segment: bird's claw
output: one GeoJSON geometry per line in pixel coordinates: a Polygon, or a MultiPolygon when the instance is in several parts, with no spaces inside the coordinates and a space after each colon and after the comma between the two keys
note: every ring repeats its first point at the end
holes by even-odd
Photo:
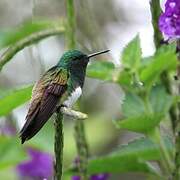
{"type": "Polygon", "coordinates": [[[61,108],[66,107],[67,109],[67,106],[63,104],[59,105],[57,105],[55,111],[56,113],[60,113],[61,108]]]}

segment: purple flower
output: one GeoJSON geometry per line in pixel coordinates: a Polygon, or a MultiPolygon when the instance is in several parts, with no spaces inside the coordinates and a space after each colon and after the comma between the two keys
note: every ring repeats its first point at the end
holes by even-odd
{"type": "Polygon", "coordinates": [[[159,28],[160,30],[163,34],[165,38],[165,40],[172,40],[180,38],[180,0],[167,0],[165,4],[165,12],[162,13],[159,19],[159,28]]]}
{"type": "MultiPolygon", "coordinates": [[[[110,175],[106,173],[102,174],[98,174],[90,176],[90,180],[108,180],[108,179],[110,175]]],[[[73,175],[72,180],[81,180],[80,176],[74,176],[73,175]]]]}
{"type": "Polygon", "coordinates": [[[30,160],[28,160],[22,163],[17,166],[17,170],[20,176],[23,177],[28,177],[32,179],[47,179],[53,176],[53,158],[50,154],[37,150],[30,148],[27,150],[30,157],[30,160]]]}
{"type": "Polygon", "coordinates": [[[74,176],[73,175],[72,180],[81,180],[80,176],[74,176]]]}

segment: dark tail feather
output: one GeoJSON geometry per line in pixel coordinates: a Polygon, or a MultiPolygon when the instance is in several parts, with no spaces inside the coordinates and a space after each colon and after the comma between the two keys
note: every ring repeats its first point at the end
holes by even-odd
{"type": "Polygon", "coordinates": [[[49,119],[45,118],[47,119],[42,119],[40,122],[39,118],[35,117],[37,118],[33,119],[33,121],[25,128],[24,129],[22,132],[20,132],[21,143],[23,144],[24,142],[30,139],[38,133],[43,126],[47,121],[49,119]]]}
{"type": "Polygon", "coordinates": [[[22,132],[20,132],[21,143],[23,144],[24,142],[30,139],[38,133],[43,126],[47,121],[49,118],[39,119],[38,115],[34,120],[33,118],[33,121],[25,128],[24,129],[22,132]]]}
{"type": "Polygon", "coordinates": [[[57,102],[58,104],[59,99],[58,97],[53,95],[49,95],[44,102],[34,118],[30,121],[27,120],[20,133],[21,142],[22,144],[26,141],[30,139],[38,133],[43,126],[48,120],[52,115],[54,112],[56,108],[57,102]]]}

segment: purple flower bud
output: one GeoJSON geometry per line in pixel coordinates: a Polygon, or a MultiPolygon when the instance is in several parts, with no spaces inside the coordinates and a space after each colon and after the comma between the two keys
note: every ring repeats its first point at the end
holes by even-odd
{"type": "Polygon", "coordinates": [[[165,40],[172,40],[180,38],[180,1],[178,0],[167,0],[165,4],[165,12],[162,13],[159,19],[159,28],[160,30],[163,34],[165,38],[165,40]]]}
{"type": "MultiPolygon", "coordinates": [[[[98,174],[90,176],[90,180],[108,180],[108,179],[110,175],[106,173],[102,174],[98,174]]],[[[73,175],[72,180],[81,180],[80,176],[74,176],[73,175]]]]}
{"type": "Polygon", "coordinates": [[[89,178],[92,180],[108,180],[108,179],[110,175],[106,173],[102,174],[93,175],[89,178]]]}
{"type": "Polygon", "coordinates": [[[53,176],[53,158],[50,154],[37,150],[30,148],[28,150],[29,157],[30,155],[30,160],[23,162],[17,166],[17,170],[20,176],[25,177],[29,177],[33,179],[37,178],[40,179],[45,179],[49,178],[53,176]]]}

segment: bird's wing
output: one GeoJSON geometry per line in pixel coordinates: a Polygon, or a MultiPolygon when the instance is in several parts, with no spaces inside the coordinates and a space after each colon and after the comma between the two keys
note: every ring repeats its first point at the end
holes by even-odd
{"type": "Polygon", "coordinates": [[[22,140],[22,144],[25,140],[27,140],[33,137],[42,127],[51,116],[53,114],[57,104],[58,103],[61,96],[63,95],[67,88],[68,72],[64,69],[60,69],[56,67],[54,67],[45,73],[45,74],[36,84],[33,89],[32,96],[28,113],[26,117],[26,122],[20,132],[20,136],[22,140]]]}

